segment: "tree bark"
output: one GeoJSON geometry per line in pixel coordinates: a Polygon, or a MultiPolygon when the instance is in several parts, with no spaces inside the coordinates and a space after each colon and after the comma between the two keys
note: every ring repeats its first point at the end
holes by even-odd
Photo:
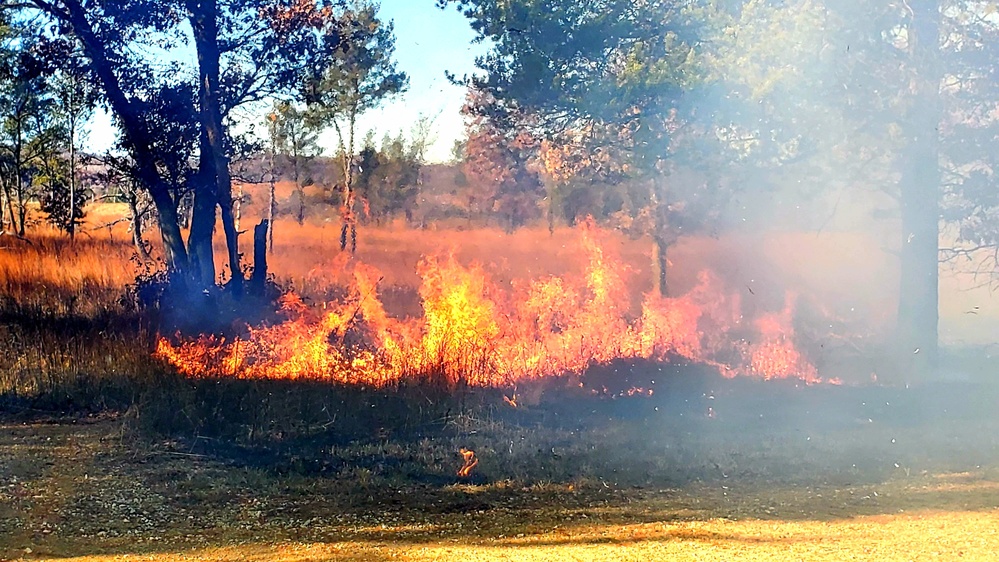
{"type": "Polygon", "coordinates": [[[668,250],[670,246],[669,242],[663,237],[657,234],[654,241],[654,252],[655,284],[656,290],[661,296],[668,297],[669,293],[668,279],[667,275],[668,271],[668,250]]]}
{"type": "MultiPolygon", "coordinates": [[[[91,64],[92,69],[101,82],[108,103],[118,117],[123,137],[123,143],[135,160],[135,170],[137,178],[150,194],[156,210],[168,267],[179,274],[182,280],[190,275],[188,255],[179,226],[175,203],[169,192],[169,187],[159,175],[151,147],[150,137],[141,118],[139,110],[127,97],[109,59],[105,46],[98,37],[86,17],[86,11],[77,0],[65,0],[66,12],[50,12],[68,25],[79,40],[91,64]]],[[[40,9],[47,9],[45,5],[40,5],[40,9]]]]}
{"type": "MultiPolygon", "coordinates": [[[[9,212],[11,232],[15,234],[17,233],[15,212],[13,202],[13,198],[5,184],[7,211],[9,212]]],[[[0,214],[2,214],[5,209],[0,209],[0,214]]]]}
{"type": "MultiPolygon", "coordinates": [[[[355,147],[355,134],[357,110],[357,101],[348,110],[348,128],[346,145],[338,125],[337,130],[343,152],[343,172],[344,178],[342,224],[341,231],[341,252],[347,248],[348,232],[350,236],[352,254],[356,249],[356,219],[353,208],[354,204],[353,179],[353,163],[355,147]]],[[[355,100],[359,99],[358,85],[355,83],[355,100]]]]}
{"type": "MultiPolygon", "coordinates": [[[[274,221],[276,205],[276,191],[275,182],[272,175],[272,178],[269,187],[269,191],[268,212],[267,217],[269,225],[272,225],[274,221]]],[[[273,251],[274,242],[273,237],[273,227],[269,226],[267,233],[268,237],[268,250],[273,251]]]]}
{"type": "Polygon", "coordinates": [[[69,125],[68,129],[69,141],[70,165],[69,186],[69,218],[68,229],[71,242],[75,242],[76,218],[75,214],[76,200],[76,149],[75,151],[77,116],[75,113],[75,108],[71,108],[69,112],[69,125]]]}
{"type": "Polygon", "coordinates": [[[909,54],[913,69],[910,109],[907,116],[909,146],[904,156],[901,180],[901,244],[900,263],[901,281],[896,333],[900,367],[904,377],[918,379],[929,375],[935,369],[938,357],[938,334],[939,218],[940,214],[939,125],[941,117],[939,54],[940,28],[940,8],[937,0],[911,0],[912,22],[908,30],[909,54]]]}
{"type": "Polygon", "coordinates": [[[7,182],[4,178],[0,177],[0,235],[7,232],[7,222],[5,212],[7,205],[9,189],[7,182]]]}
{"type": "Polygon", "coordinates": [[[243,184],[238,182],[238,185],[237,193],[233,203],[234,209],[234,223],[238,232],[241,222],[241,215],[244,191],[243,184]]]}
{"type": "Polygon", "coordinates": [[[192,275],[198,280],[201,289],[214,286],[216,274],[215,268],[213,240],[216,221],[216,205],[214,171],[212,163],[205,160],[211,157],[204,133],[202,135],[200,153],[201,163],[194,181],[195,186],[188,240],[188,248],[191,258],[192,275]]]}
{"type": "Polygon", "coordinates": [[[144,263],[148,263],[151,259],[142,236],[143,228],[144,227],[142,213],[138,210],[137,194],[133,191],[128,198],[128,203],[131,217],[132,227],[132,236],[133,242],[140,259],[144,263]]]}
{"type": "Polygon", "coordinates": [[[254,295],[263,296],[265,287],[267,275],[267,244],[269,225],[269,221],[264,218],[258,225],[254,227],[254,264],[253,271],[250,282],[250,290],[254,295]]]}
{"type": "Polygon", "coordinates": [[[15,121],[15,131],[13,151],[14,152],[15,174],[15,193],[17,200],[17,218],[14,217],[12,208],[12,219],[17,235],[23,238],[26,233],[25,225],[26,213],[24,178],[26,162],[24,161],[23,148],[23,126],[24,112],[22,106],[18,111],[15,121]]]}
{"type": "Polygon", "coordinates": [[[293,168],[296,195],[298,199],[298,207],[296,219],[299,225],[304,224],[305,209],[304,194],[304,190],[300,181],[300,169],[299,140],[297,137],[293,139],[293,147],[294,169],[293,168]]]}
{"type": "Polygon", "coordinates": [[[232,207],[231,178],[225,140],[225,129],[222,115],[220,81],[220,50],[218,40],[218,7],[216,0],[187,1],[199,64],[199,98],[201,126],[207,142],[202,147],[208,150],[208,154],[202,153],[202,158],[206,157],[212,168],[215,187],[216,203],[219,207],[226,244],[231,277],[230,286],[234,294],[239,295],[243,288],[243,277],[238,246],[238,233],[236,229],[232,207]]]}
{"type": "Polygon", "coordinates": [[[267,218],[268,222],[267,241],[269,251],[273,251],[273,227],[275,218],[276,198],[275,154],[276,148],[276,121],[277,117],[275,113],[271,113],[269,117],[270,119],[270,159],[269,163],[270,171],[268,198],[267,218]]]}
{"type": "Polygon", "coordinates": [[[674,237],[669,232],[668,206],[663,195],[664,189],[657,180],[653,180],[651,189],[653,190],[651,199],[653,208],[654,225],[653,239],[654,243],[653,254],[653,264],[655,275],[654,281],[656,291],[663,297],[669,297],[668,276],[668,250],[674,237]]]}

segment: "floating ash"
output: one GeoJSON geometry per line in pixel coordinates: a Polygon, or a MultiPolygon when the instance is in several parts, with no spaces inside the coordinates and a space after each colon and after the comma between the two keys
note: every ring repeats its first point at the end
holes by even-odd
{"type": "MultiPolygon", "coordinates": [[[[418,264],[422,317],[397,318],[387,313],[377,289],[382,275],[375,267],[359,263],[349,264],[354,278],[343,299],[312,308],[291,292],[281,300],[282,321],[269,326],[248,327],[245,336],[227,339],[211,337],[160,339],[156,354],[188,376],[313,379],[378,388],[423,380],[482,387],[507,387],[553,377],[582,374],[595,366],[631,359],[663,363],[698,363],[711,366],[729,378],[740,375],[764,379],[799,379],[809,383],[821,382],[816,368],[797,347],[793,325],[796,296],[787,294],[782,311],[757,313],[755,320],[745,317],[740,298],[709,270],[701,272],[693,289],[678,298],[648,293],[640,303],[632,301],[628,287],[628,269],[606,244],[601,244],[602,231],[587,223],[578,230],[586,256],[586,267],[579,273],[502,284],[492,280],[481,265],[463,265],[450,253],[426,257],[418,264]]],[[[622,389],[622,396],[650,395],[651,388],[622,389]]],[[[506,401],[513,407],[518,403],[515,397],[506,401]]]]}

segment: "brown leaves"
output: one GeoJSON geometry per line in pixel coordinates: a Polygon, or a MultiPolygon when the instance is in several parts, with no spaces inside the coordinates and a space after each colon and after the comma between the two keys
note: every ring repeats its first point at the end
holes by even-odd
{"type": "Polygon", "coordinates": [[[317,28],[323,28],[335,19],[333,9],[330,5],[319,6],[315,0],[293,0],[287,4],[276,4],[260,9],[260,16],[269,22],[272,29],[279,37],[286,37],[299,30],[306,27],[317,28]]]}

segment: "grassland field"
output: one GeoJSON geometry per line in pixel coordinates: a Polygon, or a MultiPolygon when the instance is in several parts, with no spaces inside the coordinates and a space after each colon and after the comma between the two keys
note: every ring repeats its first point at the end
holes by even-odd
{"type": "MultiPolygon", "coordinates": [[[[107,205],[90,209],[85,232],[74,242],[41,226],[25,241],[0,239],[0,560],[673,560],[993,560],[999,549],[999,389],[988,345],[996,310],[987,291],[968,274],[945,275],[941,312],[954,363],[961,371],[953,380],[921,386],[818,386],[725,379],[696,366],[617,362],[583,376],[584,387],[621,372],[658,382],[656,395],[613,400],[570,389],[542,385],[535,406],[511,408],[501,392],[469,389],[455,392],[417,386],[389,392],[336,388],[306,382],[185,379],[149,356],[156,327],[124,297],[139,272],[126,224],[103,227],[123,210],[107,205]],[[456,478],[463,446],[475,450],[479,463],[469,479],[456,478]]],[[[891,321],[895,279],[878,245],[859,233],[784,233],[682,239],[672,254],[672,285],[682,292],[706,266],[774,300],[785,290],[809,291],[875,334],[891,321]]],[[[581,269],[579,240],[573,231],[526,228],[509,234],[493,227],[416,229],[386,224],[361,228],[356,258],[381,269],[388,305],[399,314],[413,314],[418,260],[429,253],[453,250],[462,261],[479,261],[497,283],[581,269]]],[[[343,282],[336,224],[278,222],[271,268],[279,281],[318,303],[334,296],[343,282]]],[[[602,242],[622,257],[637,296],[650,288],[650,243],[607,231],[602,242]]]]}

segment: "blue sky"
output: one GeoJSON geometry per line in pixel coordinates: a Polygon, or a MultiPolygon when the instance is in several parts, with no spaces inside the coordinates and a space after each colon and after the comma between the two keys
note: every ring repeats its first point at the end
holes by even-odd
{"type": "MultiPolygon", "coordinates": [[[[461,76],[474,71],[474,57],[485,53],[485,46],[471,44],[474,34],[464,17],[455,9],[440,10],[435,7],[435,0],[382,0],[380,11],[382,18],[394,20],[396,38],[396,57],[399,68],[410,75],[410,87],[407,93],[367,116],[361,126],[362,131],[370,128],[378,130],[377,139],[384,132],[396,133],[401,129],[408,134],[411,125],[422,114],[435,118],[434,131],[437,139],[428,156],[433,162],[450,159],[454,140],[463,136],[463,124],[459,111],[465,96],[465,89],[450,84],[445,76],[445,70],[461,76]]],[[[329,132],[323,140],[326,147],[335,147],[335,134],[329,132]]]]}
{"type": "MultiPolygon", "coordinates": [[[[428,152],[429,161],[447,161],[450,157],[454,141],[463,136],[463,124],[459,111],[464,99],[464,89],[448,83],[445,72],[452,72],[459,76],[473,72],[475,57],[485,52],[485,46],[471,44],[474,35],[465,18],[453,8],[445,10],[436,9],[435,0],[381,0],[381,19],[394,21],[396,37],[396,58],[399,68],[410,76],[409,90],[362,117],[358,124],[358,138],[362,139],[368,129],[374,130],[378,141],[386,133],[394,135],[401,131],[408,135],[412,126],[421,115],[434,118],[433,136],[436,140],[428,152]]],[[[98,114],[93,120],[87,146],[90,151],[103,152],[112,146],[116,133],[107,114],[98,114]]],[[[320,143],[329,153],[336,147],[336,134],[331,130],[320,136],[320,143]]]]}

